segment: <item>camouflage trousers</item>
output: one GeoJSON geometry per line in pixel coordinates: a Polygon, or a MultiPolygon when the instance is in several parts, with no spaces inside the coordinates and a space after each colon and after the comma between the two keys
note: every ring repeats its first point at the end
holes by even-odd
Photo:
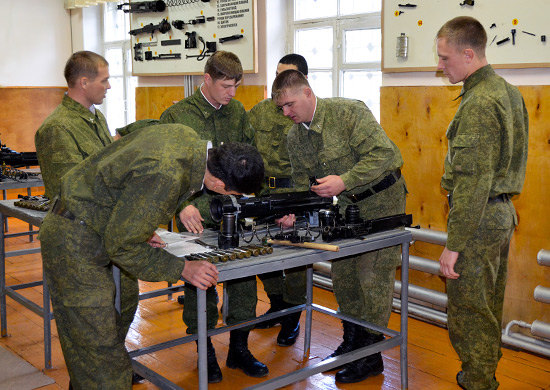
{"type": "Polygon", "coordinates": [[[285,302],[296,305],[304,304],[306,301],[306,271],[304,267],[298,267],[296,268],[288,269],[283,272],[272,272],[258,275],[264,286],[264,289],[268,295],[282,295],[285,302]]]}
{"type": "Polygon", "coordinates": [[[139,291],[137,280],[131,276],[122,272],[121,282],[122,316],[115,309],[115,287],[110,260],[105,252],[101,237],[86,227],[57,215],[49,213],[45,218],[41,226],[39,237],[46,280],[50,290],[54,316],[63,353],[71,380],[74,389],[132,389],[132,372],[131,361],[125,346],[125,338],[137,308],[139,291]]]}
{"type": "MultiPolygon", "coordinates": [[[[256,276],[226,281],[226,290],[227,308],[228,312],[226,322],[229,325],[255,318],[256,316],[257,292],[256,276]]],[[[192,334],[197,333],[197,292],[195,287],[186,282],[185,288],[183,316],[183,320],[187,327],[187,333],[192,334]]],[[[218,301],[218,296],[215,288],[211,287],[206,292],[207,329],[212,329],[216,327],[219,316],[217,305],[218,301]]],[[[246,330],[251,330],[252,326],[241,329],[246,330]]]]}
{"type": "Polygon", "coordinates": [[[481,223],[475,234],[466,245],[464,251],[460,253],[454,270],[461,276],[454,280],[448,279],[446,283],[448,298],[448,325],[450,340],[462,363],[461,385],[469,390],[496,389],[499,384],[495,377],[498,362],[501,357],[502,314],[507,273],[509,246],[516,216],[511,202],[487,204],[481,223]]]}
{"type": "MultiPolygon", "coordinates": [[[[401,260],[401,248],[397,246],[337,260],[332,262],[331,274],[335,296],[341,313],[365,321],[381,326],[387,327],[391,311],[396,268],[401,260]]],[[[406,200],[406,188],[404,179],[400,178],[395,184],[359,203],[362,218],[369,219],[404,213],[406,200]]],[[[341,207],[345,207],[347,203],[343,203],[341,207]]]]}

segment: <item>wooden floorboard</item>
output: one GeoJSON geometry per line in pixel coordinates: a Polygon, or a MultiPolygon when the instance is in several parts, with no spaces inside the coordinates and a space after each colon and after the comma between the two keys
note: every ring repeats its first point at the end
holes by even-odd
{"type": "MultiPolygon", "coordinates": [[[[454,378],[460,367],[460,363],[450,344],[447,329],[409,318],[408,368],[410,389],[458,389],[454,378]]],[[[267,379],[313,364],[332,352],[340,343],[342,330],[339,320],[314,311],[314,318],[311,349],[309,358],[303,361],[303,330],[294,346],[284,348],[276,345],[275,340],[280,327],[252,331],[249,340],[250,349],[258,359],[268,365],[270,373],[267,379]]],[[[165,297],[157,297],[141,302],[128,335],[127,346],[131,350],[185,336],[185,328],[181,318],[182,308],[175,299],[169,300],[165,297]]],[[[8,329],[9,337],[0,338],[0,345],[9,349],[40,369],[44,369],[43,344],[43,322],[41,318],[7,297],[8,329]]],[[[505,349],[496,374],[502,389],[550,389],[550,360],[527,352],[505,349]]],[[[197,359],[195,342],[139,357],[139,361],[186,389],[198,389],[197,378],[197,359]]],[[[339,385],[334,382],[335,371],[319,374],[286,388],[296,390],[363,389],[400,389],[399,348],[394,348],[383,353],[385,370],[383,374],[356,384],[339,385]]],[[[225,366],[229,341],[228,333],[213,337],[213,341],[224,378],[221,383],[210,385],[210,389],[240,389],[266,380],[247,377],[239,370],[232,370],[225,366]]],[[[41,279],[41,263],[39,254],[8,258],[6,267],[8,284],[28,282],[41,279]]],[[[52,359],[53,369],[43,371],[57,382],[42,388],[48,390],[67,388],[69,379],[60,348],[54,321],[52,321],[52,359]]],[[[336,303],[332,292],[315,288],[314,302],[336,310],[336,303]]],[[[37,242],[30,243],[27,237],[15,237],[7,240],[7,250],[37,247],[37,242]]],[[[34,287],[22,292],[25,296],[38,304],[42,304],[42,287],[34,287]]],[[[258,281],[258,314],[263,313],[267,308],[267,297],[258,281]]],[[[10,217],[10,232],[26,230],[28,226],[10,217]]],[[[141,282],[141,291],[165,287],[166,283],[151,283],[141,282]]],[[[399,329],[400,315],[393,312],[390,319],[390,328],[399,329]]],[[[149,382],[133,386],[137,390],[147,390],[157,388],[149,382]]],[[[305,317],[302,313],[302,323],[305,317]]]]}

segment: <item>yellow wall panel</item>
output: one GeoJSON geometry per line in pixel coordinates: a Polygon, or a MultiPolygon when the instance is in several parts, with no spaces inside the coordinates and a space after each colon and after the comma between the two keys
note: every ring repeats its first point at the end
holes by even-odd
{"type": "MultiPolygon", "coordinates": [[[[447,149],[446,130],[458,107],[460,99],[454,100],[460,92],[460,86],[446,87],[382,87],[381,92],[381,123],[388,135],[400,148],[405,162],[403,172],[408,185],[407,212],[412,213],[414,222],[422,227],[445,231],[448,208],[445,191],[440,188],[440,181],[443,170],[443,162],[447,149]]],[[[530,322],[536,319],[550,321],[548,306],[534,301],[533,290],[539,284],[550,288],[550,269],[537,265],[536,256],[540,249],[550,249],[550,205],[548,201],[550,187],[550,86],[524,86],[519,88],[524,97],[530,117],[529,152],[525,185],[522,194],[512,199],[521,220],[511,243],[509,271],[504,314],[504,323],[515,318],[530,322]]],[[[446,289],[442,278],[411,273],[411,283],[442,291],[446,289]]],[[[417,242],[411,249],[411,254],[438,260],[442,247],[417,242]]]]}

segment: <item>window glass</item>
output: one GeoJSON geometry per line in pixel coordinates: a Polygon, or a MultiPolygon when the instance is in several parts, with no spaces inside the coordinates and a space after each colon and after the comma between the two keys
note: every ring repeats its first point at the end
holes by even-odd
{"type": "Polygon", "coordinates": [[[105,54],[105,58],[109,64],[109,73],[111,77],[123,76],[124,72],[123,55],[121,48],[110,48],[106,49],[105,54]]]}
{"type": "Polygon", "coordinates": [[[117,2],[109,2],[104,4],[105,9],[104,18],[104,38],[105,42],[121,41],[127,39],[127,26],[129,26],[129,19],[128,14],[123,12],[124,11],[117,10],[117,2]]]}
{"type": "Polygon", "coordinates": [[[378,120],[380,119],[380,87],[382,80],[382,71],[345,71],[343,74],[343,97],[362,100],[369,108],[378,120]]]}
{"type": "Polygon", "coordinates": [[[318,28],[297,30],[295,35],[296,39],[296,48],[295,52],[299,53],[305,57],[308,63],[308,68],[324,68],[328,69],[332,67],[333,61],[333,29],[330,27],[325,27],[323,28],[318,28]]]}
{"type": "Polygon", "coordinates": [[[316,96],[323,98],[331,97],[333,96],[332,89],[332,72],[327,72],[317,71],[315,72],[309,72],[308,77],[308,81],[316,96]]]}
{"type": "Polygon", "coordinates": [[[112,134],[117,127],[123,127],[126,123],[126,114],[124,96],[124,82],[122,77],[111,77],[109,80],[111,87],[108,91],[105,99],[106,117],[109,128],[112,134]]]}
{"type": "Polygon", "coordinates": [[[345,30],[345,45],[344,62],[347,64],[351,63],[374,62],[380,62],[381,58],[381,29],[362,29],[358,30],[345,30]]]}
{"type": "Polygon", "coordinates": [[[326,17],[332,16],[336,16],[337,12],[337,0],[294,0],[295,20],[300,20],[321,18],[326,17]]]}
{"type": "Polygon", "coordinates": [[[340,0],[340,15],[349,15],[362,13],[377,12],[381,12],[381,0],[340,0]]]}

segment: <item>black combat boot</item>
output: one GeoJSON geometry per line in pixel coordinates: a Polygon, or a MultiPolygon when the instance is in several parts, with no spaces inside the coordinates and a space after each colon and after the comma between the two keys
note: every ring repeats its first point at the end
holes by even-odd
{"type": "MultiPolygon", "coordinates": [[[[335,357],[339,356],[352,351],[354,348],[354,343],[356,329],[357,329],[355,324],[342,320],[343,328],[343,340],[342,342],[333,353],[323,359],[323,361],[335,357]]],[[[342,366],[338,366],[332,369],[334,370],[339,368],[342,366]]]]}
{"type": "Polygon", "coordinates": [[[263,377],[267,375],[269,371],[266,365],[258,361],[251,353],[248,348],[248,339],[249,331],[237,330],[230,331],[230,341],[228,354],[226,363],[227,367],[234,369],[242,369],[245,374],[252,377],[263,377]]]}
{"type": "Polygon", "coordinates": [[[300,321],[301,311],[289,314],[283,317],[282,326],[280,331],[277,337],[277,345],[282,346],[290,346],[294,344],[299,334],[300,328],[300,321]]]}
{"type": "MultiPolygon", "coordinates": [[[[283,299],[283,295],[275,294],[268,294],[270,301],[270,308],[263,314],[270,314],[287,308],[283,299]]],[[[280,317],[272,319],[256,324],[255,327],[257,329],[267,329],[275,326],[281,323],[284,317],[280,317]]]]}
{"type": "MultiPolygon", "coordinates": [[[[343,369],[337,372],[335,378],[336,382],[345,383],[354,383],[362,381],[369,377],[378,375],[382,373],[384,369],[382,357],[380,352],[368,356],[346,364],[343,369]]],[[[355,325],[356,327],[355,336],[353,344],[353,349],[358,349],[375,343],[384,340],[384,336],[382,334],[376,335],[369,333],[362,327],[355,325]]]]}
{"type": "MultiPolygon", "coordinates": [[[[207,369],[208,383],[219,383],[222,379],[222,373],[216,358],[215,351],[210,337],[207,337],[207,369]]],[[[198,349],[198,341],[197,344],[198,349]]]]}

